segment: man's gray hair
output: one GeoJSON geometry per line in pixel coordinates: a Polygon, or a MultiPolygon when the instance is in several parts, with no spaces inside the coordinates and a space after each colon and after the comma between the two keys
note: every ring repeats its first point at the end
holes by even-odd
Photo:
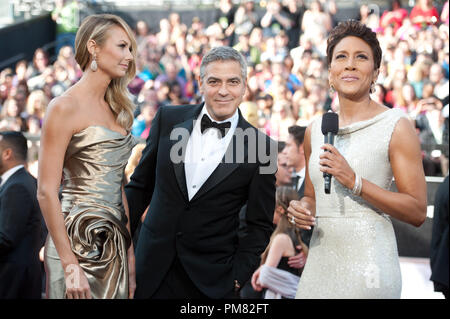
{"type": "Polygon", "coordinates": [[[241,53],[234,49],[230,47],[226,46],[221,46],[211,49],[203,58],[200,67],[200,79],[204,80],[206,66],[211,63],[217,61],[230,61],[230,60],[238,62],[240,65],[241,71],[241,75],[244,82],[246,82],[247,76],[247,64],[245,59],[241,53]]]}

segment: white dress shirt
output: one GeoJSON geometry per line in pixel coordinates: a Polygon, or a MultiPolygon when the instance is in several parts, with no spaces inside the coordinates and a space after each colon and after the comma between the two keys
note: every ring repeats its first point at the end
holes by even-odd
{"type": "Polygon", "coordinates": [[[23,167],[25,166],[23,165],[18,165],[8,170],[4,173],[1,176],[1,180],[0,187],[4,185],[9,178],[16,172],[23,167]]]}
{"type": "Polygon", "coordinates": [[[185,174],[189,200],[191,200],[213,172],[219,164],[225,153],[237,126],[239,115],[238,110],[229,118],[223,121],[214,121],[220,123],[230,121],[231,125],[225,136],[221,139],[216,129],[208,129],[202,135],[201,130],[201,119],[205,113],[212,120],[205,106],[203,108],[194,124],[193,129],[187,144],[185,159],[185,174]]]}
{"type": "Polygon", "coordinates": [[[302,183],[304,182],[305,176],[305,166],[304,168],[300,170],[301,171],[294,173],[299,177],[296,187],[297,192],[301,187],[302,183]]]}

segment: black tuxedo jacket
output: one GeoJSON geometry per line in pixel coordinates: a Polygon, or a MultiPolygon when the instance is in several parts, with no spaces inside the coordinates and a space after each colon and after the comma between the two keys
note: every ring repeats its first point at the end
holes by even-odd
{"type": "MultiPolygon", "coordinates": [[[[272,223],[275,200],[275,172],[268,174],[261,174],[259,168],[266,165],[256,157],[256,161],[249,160],[249,149],[258,145],[249,145],[249,139],[245,139],[244,146],[245,152],[243,161],[229,163],[222,161],[189,202],[185,177],[184,162],[173,163],[170,156],[174,146],[185,145],[189,138],[173,140],[169,139],[173,129],[184,129],[191,134],[193,127],[193,122],[199,115],[204,104],[183,106],[166,106],[159,109],[152,123],[152,127],[141,159],[125,190],[130,210],[131,227],[133,232],[144,210],[150,204],[149,210],[142,225],[136,250],[136,279],[137,283],[136,298],[149,298],[159,286],[175,257],[178,257],[193,283],[207,296],[213,298],[222,298],[234,290],[234,279],[243,284],[258,266],[260,255],[268,243],[272,230],[272,223]],[[238,238],[239,210],[247,202],[246,222],[248,227],[243,238],[238,238]]],[[[245,121],[240,112],[237,128],[252,130],[263,139],[268,153],[271,146],[271,163],[276,166],[276,145],[272,140],[245,121]]],[[[230,143],[227,152],[234,151],[232,146],[240,143],[230,143]]],[[[231,141],[236,142],[236,132],[231,141]]]]}
{"type": "Polygon", "coordinates": [[[431,276],[430,280],[434,282],[435,291],[446,291],[448,295],[449,283],[449,177],[448,174],[438,189],[435,196],[433,221],[431,243],[430,256],[431,276]]]}
{"type": "Polygon", "coordinates": [[[37,180],[22,167],[10,177],[0,189],[0,299],[9,298],[41,298],[42,272],[38,254],[44,242],[45,234],[43,227],[43,221],[36,195],[37,189],[37,180]]]}

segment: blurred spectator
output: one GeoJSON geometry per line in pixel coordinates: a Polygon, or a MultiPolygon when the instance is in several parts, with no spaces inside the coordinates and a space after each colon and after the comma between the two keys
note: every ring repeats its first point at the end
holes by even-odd
{"type": "Polygon", "coordinates": [[[233,4],[232,0],[220,0],[219,7],[216,11],[214,21],[217,21],[223,33],[227,38],[230,45],[232,41],[232,35],[233,37],[235,27],[234,23],[234,19],[237,8],[233,4]]]}
{"type": "Polygon", "coordinates": [[[313,42],[316,47],[320,45],[319,41],[322,39],[326,39],[328,32],[331,31],[332,25],[332,21],[331,17],[328,13],[324,12],[322,6],[321,2],[317,0],[313,0],[310,5],[310,9],[306,11],[303,17],[302,26],[302,30],[303,34],[313,42]]]}
{"type": "MultiPolygon", "coordinates": [[[[281,186],[285,186],[292,187],[292,175],[293,169],[292,167],[288,165],[288,161],[287,156],[284,152],[280,151],[279,151],[277,160],[278,168],[276,175],[276,185],[277,187],[281,186]]],[[[285,146],[285,143],[281,144],[285,146]]],[[[282,151],[284,148],[283,146],[282,151]]]]}
{"type": "Polygon", "coordinates": [[[409,17],[414,25],[418,28],[424,28],[429,25],[433,25],[438,23],[440,21],[440,17],[436,7],[433,6],[432,0],[416,0],[416,4],[413,8],[411,12],[409,17]]]}
{"type": "MultiPolygon", "coordinates": [[[[59,51],[56,62],[58,63],[60,67],[64,69],[67,73],[68,84],[71,85],[80,79],[82,75],[82,72],[75,60],[74,52],[72,46],[63,46],[59,51]]],[[[55,65],[57,63],[54,63],[54,67],[55,65]]]]}
{"type": "Polygon", "coordinates": [[[257,27],[259,24],[259,19],[255,9],[254,1],[250,0],[243,0],[241,4],[238,8],[234,17],[235,33],[238,38],[241,34],[245,34],[249,35],[254,27],[257,27]]]}
{"type": "Polygon", "coordinates": [[[430,71],[429,78],[430,82],[434,85],[433,95],[442,101],[447,97],[448,99],[449,93],[449,80],[444,77],[444,71],[441,65],[437,63],[435,63],[431,66],[430,71]]]}
{"type": "Polygon", "coordinates": [[[45,71],[49,64],[48,54],[45,50],[41,48],[37,48],[34,53],[33,59],[32,63],[28,66],[28,78],[32,78],[41,74],[45,71]]]}
{"type": "Polygon", "coordinates": [[[52,18],[56,23],[56,54],[58,54],[61,47],[68,45],[74,48],[75,40],[75,36],[79,26],[79,8],[77,0],[55,0],[55,8],[52,13],[52,18]]]}
{"type": "Polygon", "coordinates": [[[45,112],[49,103],[49,100],[45,94],[42,90],[36,90],[31,92],[28,98],[26,109],[27,116],[34,117],[39,120],[39,127],[42,125],[41,120],[44,118],[45,112]]]}
{"type": "Polygon", "coordinates": [[[253,93],[248,89],[247,88],[245,95],[244,93],[243,101],[240,105],[239,108],[241,112],[243,117],[252,125],[257,128],[258,128],[258,107],[256,103],[254,101],[253,93]]]}
{"type": "Polygon", "coordinates": [[[267,4],[265,13],[261,19],[260,23],[263,30],[264,37],[273,37],[277,35],[281,30],[288,30],[292,28],[293,22],[283,9],[280,0],[269,0],[267,4]]]}
{"type": "Polygon", "coordinates": [[[168,19],[165,18],[160,20],[159,24],[160,30],[156,35],[158,47],[162,49],[170,43],[171,33],[171,27],[170,23],[168,19]]]}
{"type": "Polygon", "coordinates": [[[394,0],[390,2],[390,9],[384,11],[380,19],[380,25],[383,31],[388,26],[392,26],[394,33],[402,26],[404,19],[408,17],[408,11],[402,7],[401,0],[394,0]]]}
{"type": "Polygon", "coordinates": [[[303,0],[288,0],[286,4],[282,9],[290,21],[291,23],[290,28],[287,29],[287,34],[289,38],[288,49],[290,50],[298,46],[301,33],[301,28],[304,12],[305,14],[306,8],[303,0]]]}
{"type": "Polygon", "coordinates": [[[185,89],[186,85],[186,81],[182,77],[178,75],[178,71],[176,66],[174,62],[168,62],[165,66],[165,73],[159,75],[155,80],[154,86],[157,91],[160,88],[163,83],[173,82],[177,82],[178,83],[180,87],[182,92],[182,96],[185,97],[186,95],[185,89]]]}
{"type": "Polygon", "coordinates": [[[8,97],[13,86],[13,81],[14,75],[11,69],[10,68],[6,68],[0,72],[0,104],[1,106],[8,97]]]}
{"type": "Polygon", "coordinates": [[[141,107],[141,113],[135,118],[133,123],[131,132],[133,136],[139,137],[145,139],[148,137],[150,131],[151,125],[153,119],[156,114],[157,108],[155,104],[150,102],[146,102],[141,107]]]}
{"type": "Polygon", "coordinates": [[[16,100],[13,98],[8,98],[4,103],[1,112],[0,131],[27,131],[25,118],[22,117],[16,100]]]}
{"type": "Polygon", "coordinates": [[[364,4],[360,6],[360,8],[358,20],[369,28],[373,30],[375,33],[378,29],[380,24],[379,23],[379,17],[374,13],[372,9],[370,9],[368,5],[364,4]]]}
{"type": "Polygon", "coordinates": [[[449,1],[447,0],[444,5],[442,9],[441,15],[440,17],[442,22],[447,25],[448,28],[449,24],[449,1]]]}
{"type": "Polygon", "coordinates": [[[21,60],[17,62],[15,68],[15,74],[13,78],[12,84],[13,86],[17,86],[19,82],[24,81],[26,81],[28,76],[27,73],[28,65],[26,60],[21,60]]]}
{"type": "Polygon", "coordinates": [[[270,121],[266,127],[266,133],[268,130],[269,134],[268,135],[278,140],[286,141],[289,134],[286,129],[286,128],[291,126],[295,124],[295,120],[292,114],[291,103],[287,100],[279,100],[274,103],[271,116],[270,121]]]}
{"type": "Polygon", "coordinates": [[[186,34],[187,30],[187,26],[181,22],[181,18],[179,14],[175,12],[173,12],[169,14],[169,21],[171,33],[170,39],[170,43],[173,44],[180,38],[184,38],[186,34]]]}
{"type": "Polygon", "coordinates": [[[136,22],[135,31],[135,35],[137,44],[139,49],[144,46],[146,45],[149,40],[149,36],[150,36],[149,32],[149,28],[147,22],[143,20],[139,20],[136,22]]]}

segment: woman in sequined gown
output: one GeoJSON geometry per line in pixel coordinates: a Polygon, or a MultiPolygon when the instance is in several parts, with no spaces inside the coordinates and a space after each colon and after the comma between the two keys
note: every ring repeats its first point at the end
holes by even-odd
{"type": "Polygon", "coordinates": [[[45,266],[47,274],[47,297],[52,298],[82,299],[87,298],[133,298],[135,287],[135,276],[134,255],[128,223],[128,208],[123,189],[124,170],[135,142],[130,133],[133,117],[134,106],[128,97],[126,86],[134,78],[135,72],[134,54],[136,46],[132,31],[122,19],[116,16],[104,14],[87,17],[80,27],[76,37],[76,59],[83,72],[82,78],[62,95],[51,101],[44,120],[39,159],[38,200],[49,231],[45,249],[45,266]],[[61,201],[57,198],[61,185],[61,201]]]}
{"type": "Polygon", "coordinates": [[[307,128],[305,139],[306,173],[305,196],[299,201],[293,201],[288,209],[290,218],[299,228],[308,229],[315,224],[310,244],[308,260],[299,283],[296,298],[399,298],[401,294],[401,276],[395,237],[390,216],[419,227],[426,218],[426,184],[422,165],[419,140],[411,123],[400,110],[390,109],[371,100],[370,91],[378,76],[381,59],[381,50],[375,33],[355,20],[341,23],[332,31],[328,40],[327,54],[330,86],[336,91],[339,99],[339,129],[333,146],[325,143],[321,130],[321,119],[317,119],[307,128]],[[324,194],[323,172],[332,174],[331,194],[324,194]],[[394,176],[398,192],[389,191],[394,176]]]}

